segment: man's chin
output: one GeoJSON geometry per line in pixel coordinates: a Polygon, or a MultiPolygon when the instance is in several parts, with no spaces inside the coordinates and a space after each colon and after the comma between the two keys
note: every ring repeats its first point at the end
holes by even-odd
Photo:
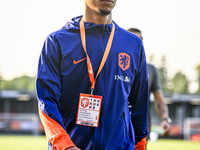
{"type": "Polygon", "coordinates": [[[98,13],[101,15],[108,15],[112,12],[110,10],[106,10],[100,9],[98,13]]]}

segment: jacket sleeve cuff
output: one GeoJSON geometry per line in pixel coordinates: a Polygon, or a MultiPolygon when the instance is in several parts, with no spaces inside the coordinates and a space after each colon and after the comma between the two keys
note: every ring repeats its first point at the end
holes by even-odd
{"type": "Polygon", "coordinates": [[[145,150],[146,142],[146,137],[144,138],[135,145],[135,150],[145,150]]]}
{"type": "Polygon", "coordinates": [[[64,150],[70,147],[75,147],[74,143],[72,142],[68,134],[62,134],[55,136],[50,139],[47,140],[51,143],[54,150],[64,150]]]}
{"type": "Polygon", "coordinates": [[[76,146],[74,144],[65,130],[61,125],[54,120],[48,116],[43,112],[39,109],[39,112],[40,118],[43,124],[45,131],[46,136],[48,141],[51,143],[54,150],[65,150],[67,148],[76,146]]]}

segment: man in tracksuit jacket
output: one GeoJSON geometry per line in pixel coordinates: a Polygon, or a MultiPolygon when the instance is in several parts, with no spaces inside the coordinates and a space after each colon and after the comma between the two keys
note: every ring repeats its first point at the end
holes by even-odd
{"type": "Polygon", "coordinates": [[[36,81],[36,85],[40,117],[45,129],[46,136],[49,142],[49,150],[141,150],[145,150],[146,138],[148,132],[147,125],[148,103],[148,79],[145,54],[142,42],[139,37],[119,27],[112,19],[111,12],[115,5],[116,0],[85,0],[85,11],[83,16],[75,17],[61,29],[50,34],[46,39],[40,56],[36,81]],[[80,93],[102,96],[101,103],[97,104],[91,103],[93,109],[100,105],[97,117],[97,126],[92,126],[93,122],[78,124],[77,122],[80,118],[84,119],[91,111],[85,108],[86,116],[79,115],[80,110],[79,105],[87,107],[90,104],[80,102],[80,93]],[[80,32],[85,31],[85,42],[82,38],[80,32]],[[95,79],[93,84],[91,77],[91,72],[93,72],[95,79]],[[106,51],[108,51],[107,57],[103,58],[106,51]],[[102,61],[105,62],[99,72],[102,61]],[[114,38],[109,41],[111,34],[114,38]],[[110,43],[110,49],[106,49],[110,43]],[[92,65],[93,71],[89,70],[92,65]]]}

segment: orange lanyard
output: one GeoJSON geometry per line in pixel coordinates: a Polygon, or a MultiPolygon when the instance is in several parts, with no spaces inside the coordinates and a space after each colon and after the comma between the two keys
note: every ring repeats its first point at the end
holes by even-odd
{"type": "Polygon", "coordinates": [[[86,50],[86,44],[85,35],[85,31],[84,22],[82,18],[80,21],[80,29],[81,39],[84,51],[85,51],[87,60],[87,65],[89,77],[91,84],[91,94],[92,96],[93,92],[97,76],[98,76],[102,69],[107,59],[108,55],[109,54],[113,39],[114,35],[115,27],[114,23],[112,21],[112,30],[109,37],[105,51],[99,67],[96,77],[94,79],[94,75],[92,65],[89,57],[86,50]]]}

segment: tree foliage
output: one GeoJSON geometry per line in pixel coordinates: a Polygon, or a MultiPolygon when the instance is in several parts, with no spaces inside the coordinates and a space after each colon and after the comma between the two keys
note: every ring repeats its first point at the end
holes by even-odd
{"type": "Polygon", "coordinates": [[[174,76],[172,80],[173,86],[173,91],[174,93],[187,94],[188,92],[189,81],[187,79],[186,75],[184,74],[180,71],[178,71],[174,76]]]}
{"type": "MultiPolygon", "coordinates": [[[[189,82],[185,74],[180,71],[179,71],[171,78],[170,79],[168,75],[167,60],[165,55],[163,56],[162,56],[160,61],[159,66],[157,66],[158,73],[159,75],[159,79],[162,86],[162,89],[164,93],[178,93],[182,94],[185,93],[185,94],[189,92],[189,82]]],[[[152,55],[151,58],[154,58],[152,55]]],[[[200,76],[200,73],[199,74],[200,76]]]]}
{"type": "Polygon", "coordinates": [[[157,69],[158,71],[160,82],[162,86],[162,90],[166,93],[170,93],[172,92],[172,88],[171,90],[169,85],[170,81],[168,77],[167,67],[167,63],[166,56],[162,56],[160,65],[159,65],[157,69]]]}
{"type": "MultiPolygon", "coordinates": [[[[164,93],[176,93],[185,94],[189,93],[189,85],[190,81],[188,80],[186,75],[182,72],[180,71],[176,72],[172,78],[169,78],[168,75],[167,61],[166,56],[162,56],[160,61],[159,65],[155,65],[157,68],[159,75],[160,82],[164,93]]],[[[0,89],[3,90],[9,90],[28,91],[35,91],[35,77],[32,77],[24,75],[23,76],[15,78],[11,80],[5,80],[0,77],[0,89]]],[[[198,64],[195,68],[196,73],[197,77],[196,82],[197,80],[198,85],[198,89],[196,92],[196,94],[200,94],[200,64],[198,64]]],[[[149,62],[153,64],[154,60],[154,55],[151,55],[149,58],[149,62]]]]}
{"type": "Polygon", "coordinates": [[[35,77],[32,77],[24,75],[25,76],[18,77],[11,80],[7,80],[1,79],[1,83],[0,84],[1,90],[11,90],[26,91],[35,91],[35,77]]]}
{"type": "Polygon", "coordinates": [[[197,76],[198,89],[197,89],[196,93],[199,94],[200,94],[200,64],[198,64],[195,69],[197,76]]]}

